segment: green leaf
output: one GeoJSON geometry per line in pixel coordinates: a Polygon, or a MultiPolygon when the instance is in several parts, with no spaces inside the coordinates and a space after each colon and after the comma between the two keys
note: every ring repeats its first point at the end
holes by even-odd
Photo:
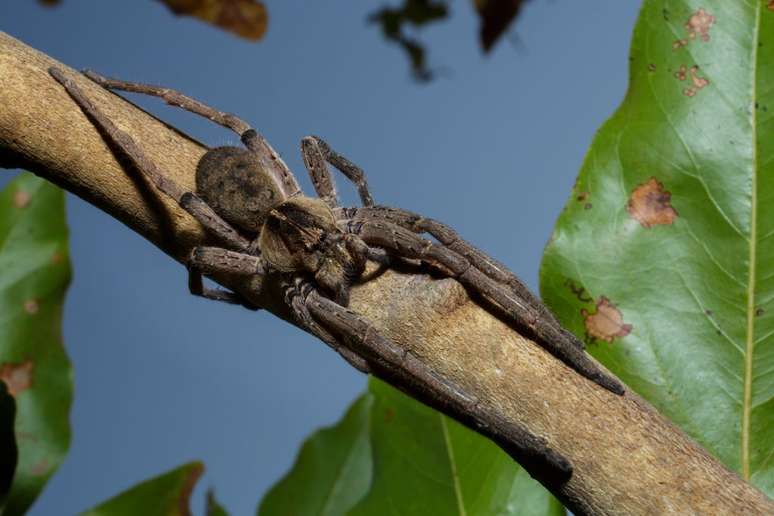
{"type": "Polygon", "coordinates": [[[191,462],[166,473],[143,482],[125,491],[83,514],[83,516],[186,516],[191,514],[189,505],[190,495],[197,481],[203,472],[204,468],[200,462],[191,462]]]}
{"type": "Polygon", "coordinates": [[[366,393],[356,400],[339,423],[332,427],[319,430],[306,440],[290,472],[272,488],[262,501],[258,513],[263,516],[279,515],[288,516],[313,514],[324,515],[340,515],[345,513],[367,492],[371,477],[371,460],[369,438],[369,417],[372,397],[366,393]]]}
{"type": "Polygon", "coordinates": [[[769,494],[774,495],[774,219],[774,12],[765,0],[713,0],[680,1],[646,0],[635,28],[630,59],[630,86],[622,106],[597,134],[544,257],[541,278],[543,296],[569,328],[588,337],[594,355],[722,461],[769,494]]]}
{"type": "Polygon", "coordinates": [[[64,297],[70,277],[63,192],[46,181],[25,173],[12,180],[0,194],[0,325],[0,376],[15,399],[17,409],[15,431],[19,454],[18,465],[5,508],[4,514],[21,514],[30,506],[65,456],[70,440],[69,413],[72,397],[72,373],[62,342],[61,322],[64,297]]]}
{"type": "Polygon", "coordinates": [[[210,488],[207,493],[206,504],[206,516],[228,516],[228,514],[224,507],[219,503],[215,497],[214,490],[210,488]]]}
{"type": "Polygon", "coordinates": [[[564,510],[561,505],[509,457],[493,443],[450,419],[377,380],[371,379],[369,389],[375,400],[371,412],[371,442],[373,458],[373,478],[370,493],[349,513],[353,515],[397,514],[401,515],[456,514],[471,516],[478,515],[564,515],[564,510]]]}
{"type": "Polygon", "coordinates": [[[16,408],[15,407],[15,401],[8,391],[5,382],[0,382],[0,513],[1,513],[13,480],[18,458],[18,452],[14,430],[16,408]]]}

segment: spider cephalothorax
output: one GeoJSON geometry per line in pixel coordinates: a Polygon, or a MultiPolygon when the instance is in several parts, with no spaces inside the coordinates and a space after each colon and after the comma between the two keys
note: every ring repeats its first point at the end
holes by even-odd
{"type": "Polygon", "coordinates": [[[207,118],[238,133],[246,149],[227,147],[211,149],[200,159],[196,174],[197,193],[187,192],[164,175],[128,135],[116,127],[61,70],[49,70],[100,129],[161,191],[175,200],[224,245],[194,248],[189,262],[191,293],[212,299],[249,305],[237,293],[204,288],[200,274],[220,273],[244,277],[252,295],[262,288],[265,273],[276,272],[286,293],[286,301],[301,325],[330,345],[356,368],[379,375],[498,442],[533,474],[566,480],[572,472],[568,461],[546,447],[545,442],[513,423],[504,426],[495,414],[487,412],[480,403],[434,373],[418,359],[380,335],[364,317],[346,308],[349,287],[361,276],[368,258],[384,255],[417,260],[457,280],[503,318],[576,371],[615,394],[624,394],[623,385],[600,369],[583,351],[582,343],[561,327],[552,314],[508,269],[461,238],[449,226],[402,209],[375,206],[362,170],[315,137],[303,138],[300,150],[319,198],[304,197],[292,173],[263,137],[236,116],[223,113],[170,89],[103,78],[89,71],[85,75],[104,87],[153,95],[207,118]],[[339,208],[328,162],[356,185],[364,207],[339,208]],[[419,236],[429,233],[436,241],[419,236]]]}

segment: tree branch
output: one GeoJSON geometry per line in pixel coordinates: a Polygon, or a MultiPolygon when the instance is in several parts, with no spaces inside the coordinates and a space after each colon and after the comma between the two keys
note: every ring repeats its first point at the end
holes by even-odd
{"type": "MultiPolygon", "coordinates": [[[[666,513],[731,514],[773,514],[774,502],[711,457],[646,402],[631,392],[620,398],[586,380],[470,300],[457,281],[389,271],[353,290],[350,308],[370,319],[380,333],[411,353],[438,374],[478,400],[485,410],[514,425],[522,425],[547,440],[549,446],[572,461],[574,476],[564,484],[546,486],[577,514],[662,514],[666,513]]],[[[118,163],[111,149],[63,89],[47,73],[52,65],[74,74],[67,67],[0,32],[0,166],[26,168],[87,200],[127,225],[180,262],[193,246],[206,244],[208,239],[190,216],[147,184],[141,176],[118,163]]],[[[128,132],[168,176],[186,188],[192,189],[195,165],[206,149],[199,143],[84,78],[75,77],[78,84],[119,127],[128,132]]],[[[281,292],[273,285],[258,302],[283,319],[290,320],[281,292]]],[[[231,278],[218,278],[225,286],[249,294],[249,288],[231,278]]]]}

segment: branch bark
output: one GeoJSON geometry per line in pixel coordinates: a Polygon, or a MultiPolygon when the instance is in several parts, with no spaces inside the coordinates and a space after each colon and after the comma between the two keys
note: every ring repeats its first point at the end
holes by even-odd
{"type": "MultiPolygon", "coordinates": [[[[455,280],[435,280],[426,276],[389,271],[353,290],[350,307],[370,319],[381,333],[415,355],[438,374],[480,400],[484,408],[545,438],[549,446],[571,460],[575,471],[568,483],[548,486],[575,514],[774,514],[774,502],[723,466],[633,392],[617,397],[581,377],[469,299],[465,290],[455,280]]],[[[0,167],[26,168],[72,192],[126,224],[180,262],[194,246],[208,243],[199,226],[180,208],[122,167],[97,131],[63,89],[46,72],[51,65],[76,74],[70,68],[0,32],[0,167]]],[[[202,145],[126,101],[83,78],[76,78],[80,87],[121,128],[128,132],[169,177],[192,190],[195,165],[206,149],[202,145]]],[[[280,317],[290,320],[280,292],[272,287],[258,302],[280,317]]],[[[233,278],[218,278],[227,287],[244,290],[233,278]]]]}

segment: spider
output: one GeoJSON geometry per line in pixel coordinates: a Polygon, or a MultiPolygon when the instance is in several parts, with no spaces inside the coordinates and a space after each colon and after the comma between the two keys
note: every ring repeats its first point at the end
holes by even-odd
{"type": "Polygon", "coordinates": [[[202,116],[237,133],[245,147],[218,147],[207,150],[196,166],[196,193],[186,191],[164,175],[127,133],[117,128],[62,71],[52,67],[49,71],[102,132],[160,191],[173,199],[223,243],[223,247],[196,247],[188,259],[190,293],[226,303],[249,304],[235,292],[204,287],[202,276],[222,273],[247,277],[258,291],[266,274],[276,274],[285,293],[285,300],[300,324],[340,353],[349,363],[363,372],[373,373],[410,391],[413,395],[487,435],[522,463],[532,464],[537,475],[568,479],[572,469],[569,461],[546,446],[544,441],[521,427],[503,423],[499,417],[437,375],[409,353],[380,335],[363,317],[347,308],[350,286],[362,276],[368,260],[383,261],[393,258],[417,260],[460,282],[508,322],[579,373],[615,394],[623,395],[623,385],[602,371],[583,351],[583,346],[572,334],[562,328],[550,311],[507,268],[459,237],[454,230],[437,221],[400,209],[375,205],[362,170],[318,137],[310,136],[301,139],[302,156],[318,197],[304,197],[293,174],[263,136],[233,114],[224,113],[171,89],[105,78],[89,70],[84,74],[102,87],[157,96],[170,104],[202,116]],[[344,174],[357,188],[363,207],[340,208],[328,163],[344,174]],[[421,237],[424,232],[437,241],[421,237]]]}

